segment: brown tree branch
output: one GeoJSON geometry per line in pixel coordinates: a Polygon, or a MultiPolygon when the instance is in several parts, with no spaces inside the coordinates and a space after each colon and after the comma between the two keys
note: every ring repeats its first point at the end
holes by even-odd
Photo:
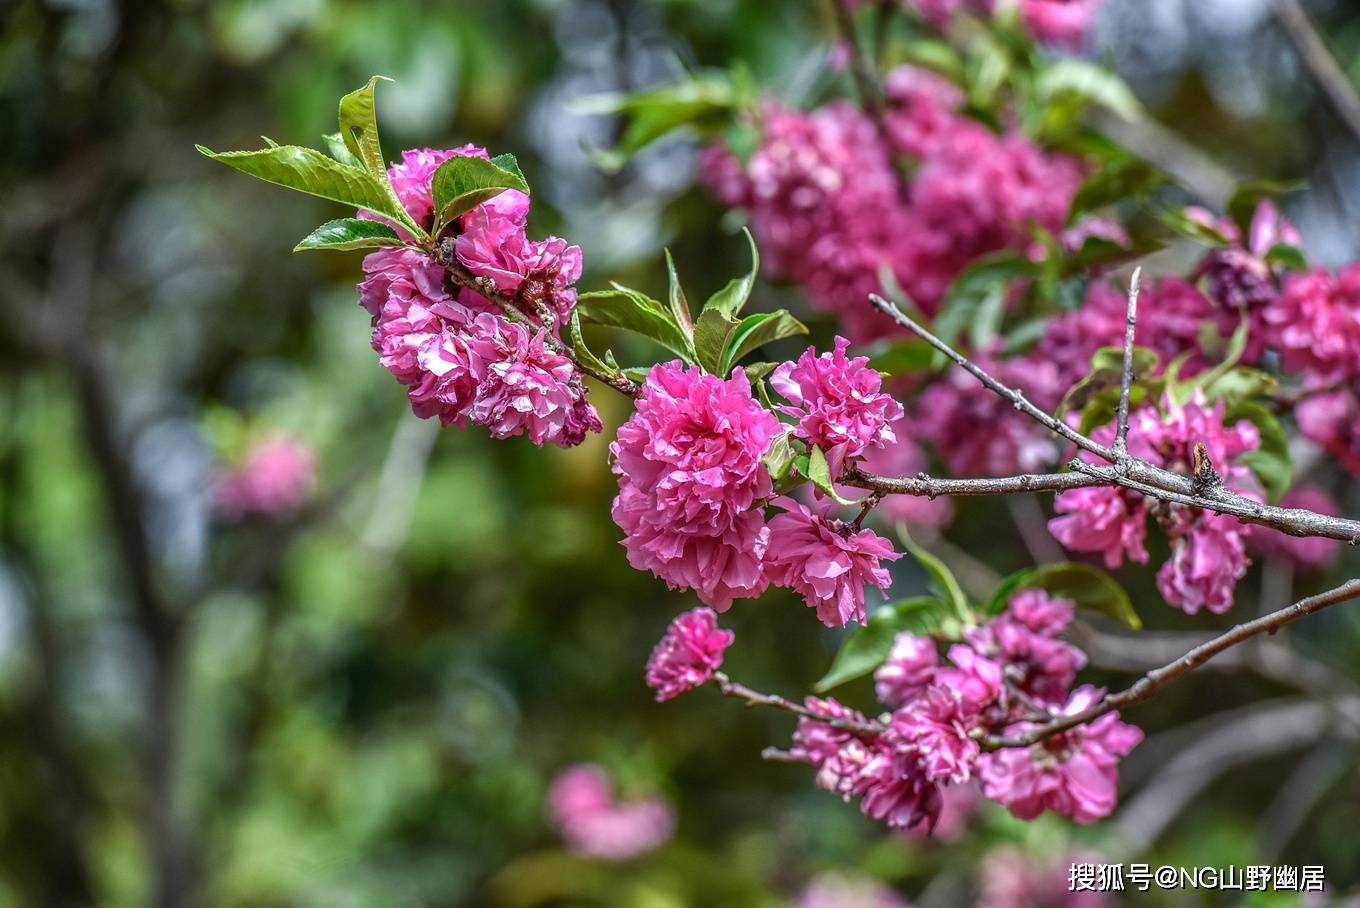
{"type": "Polygon", "coordinates": [[[1145,701],[1166,687],[1223,651],[1263,633],[1273,633],[1290,623],[1334,605],[1360,596],[1360,580],[1350,580],[1329,591],[1310,597],[1251,621],[1240,624],[1192,649],[1174,661],[1146,673],[1126,689],[1103,697],[1089,708],[1071,715],[1056,717],[1052,721],[1009,736],[983,736],[980,742],[989,749],[1029,746],[1045,738],[1091,721],[1113,711],[1145,701]]]}
{"type": "Polygon", "coordinates": [[[872,721],[861,721],[824,714],[778,695],[761,693],[732,680],[724,672],[714,672],[712,682],[723,695],[744,701],[748,707],[759,706],[776,708],[802,717],[822,722],[834,728],[865,735],[880,735],[886,730],[885,725],[872,721]]]}

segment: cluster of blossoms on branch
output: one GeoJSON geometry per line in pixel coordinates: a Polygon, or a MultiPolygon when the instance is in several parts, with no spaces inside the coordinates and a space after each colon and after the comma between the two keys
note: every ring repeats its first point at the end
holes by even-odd
{"type": "MultiPolygon", "coordinates": [[[[808,698],[789,755],[814,767],[818,786],[857,802],[865,814],[894,828],[934,829],[942,814],[947,789],[971,786],[1025,820],[1049,810],[1084,823],[1106,816],[1115,806],[1119,760],[1141,741],[1142,733],[1111,713],[1030,746],[984,750],[981,741],[1024,731],[1059,716],[1078,714],[1097,701],[1104,692],[1086,685],[1073,689],[1076,674],[1085,664],[1085,655],[1060,637],[1073,618],[1074,604],[1034,588],[1012,595],[1003,613],[964,631],[962,640],[949,646],[942,659],[935,640],[909,633],[898,634],[888,659],[875,673],[877,698],[892,711],[874,721],[834,699],[808,698]]],[[[731,639],[710,610],[698,608],[675,619],[650,659],[646,678],[662,701],[711,680],[731,639]]]]}
{"type": "MultiPolygon", "coordinates": [[[[535,445],[575,446],[602,427],[576,366],[557,348],[560,332],[577,300],[574,285],[582,270],[581,250],[556,236],[533,242],[525,234],[530,197],[511,188],[462,214],[454,232],[456,260],[473,275],[484,280],[488,291],[515,300],[523,318],[511,319],[503,308],[472,288],[449,286],[446,268],[429,255],[409,248],[382,249],[364,258],[365,279],[359,286],[360,302],[373,318],[372,344],[383,366],[405,386],[414,412],[423,418],[436,417],[445,425],[480,425],[496,439],[526,434],[535,445]]],[[[485,149],[469,145],[450,150],[410,149],[388,171],[393,190],[411,217],[428,229],[434,217],[432,177],[440,165],[454,156],[489,157],[485,149]]]]}
{"type": "Polygon", "coordinates": [[[874,532],[836,518],[836,503],[823,497],[808,505],[774,492],[774,482],[765,459],[776,439],[786,434],[816,449],[837,472],[869,450],[895,442],[891,424],[901,416],[901,406],[881,390],[881,377],[863,358],[846,356],[848,342],[839,338],[832,352],[819,355],[810,347],[797,361],[777,366],[770,382],[789,402],[777,409],[796,424],[784,424],[754,397],[750,380],[741,368],[725,379],[675,361],[651,368],[632,414],[610,447],[620,490],[612,508],[615,521],[623,530],[630,563],[637,569],[650,571],[676,590],[694,590],[701,600],[721,612],[736,599],[759,597],[771,584],[797,590],[828,627],[865,621],[865,587],[887,590],[891,580],[881,563],[898,558],[890,543],[874,532]],[[767,519],[767,506],[780,511],[767,519]]]}

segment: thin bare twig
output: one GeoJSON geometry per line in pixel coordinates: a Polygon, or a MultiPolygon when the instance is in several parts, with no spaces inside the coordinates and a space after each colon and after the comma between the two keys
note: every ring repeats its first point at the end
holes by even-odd
{"type": "Polygon", "coordinates": [[[1009,736],[985,736],[981,740],[984,746],[992,749],[1029,746],[1045,738],[1091,721],[1113,711],[1145,701],[1198,666],[1208,661],[1221,652],[1260,634],[1272,633],[1297,620],[1331,606],[1360,596],[1360,580],[1350,580],[1329,591],[1300,600],[1294,604],[1251,621],[1240,624],[1192,649],[1174,661],[1148,672],[1126,689],[1103,697],[1090,707],[1075,714],[1057,717],[1049,722],[1009,736]]]}
{"type": "Polygon", "coordinates": [[[1140,267],[1134,270],[1131,280],[1128,295],[1120,391],[1116,417],[1116,436],[1113,449],[1117,458],[1123,458],[1127,451],[1127,438],[1129,426],[1129,400],[1133,376],[1136,312],[1139,294],[1141,271],[1140,267]]]}
{"type": "Polygon", "coordinates": [[[864,735],[877,736],[887,729],[880,723],[868,720],[861,721],[822,713],[778,695],[761,693],[732,680],[724,672],[715,672],[711,680],[723,695],[744,701],[749,706],[760,706],[776,708],[796,715],[825,723],[831,727],[864,735]]]}

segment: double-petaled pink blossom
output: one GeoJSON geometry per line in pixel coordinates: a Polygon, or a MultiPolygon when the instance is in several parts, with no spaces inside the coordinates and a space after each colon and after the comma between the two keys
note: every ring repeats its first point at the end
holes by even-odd
{"type": "Polygon", "coordinates": [[[924,692],[933,680],[940,660],[935,642],[930,638],[904,632],[897,635],[887,658],[874,674],[876,696],[880,702],[893,707],[900,707],[924,692]]]}
{"type": "Polygon", "coordinates": [[[934,782],[958,784],[970,780],[980,751],[979,743],[970,735],[975,723],[974,710],[959,691],[936,683],[894,713],[891,723],[893,741],[914,750],[919,757],[920,765],[927,779],[934,782]]]}
{"type": "Polygon", "coordinates": [[[780,422],[754,399],[744,370],[736,369],[730,379],[721,379],[675,361],[651,368],[633,414],[620,429],[611,449],[614,473],[619,477],[619,493],[612,506],[614,521],[624,530],[629,562],[637,569],[650,571],[676,590],[694,589],[705,604],[724,612],[734,599],[758,596],[768,584],[762,565],[770,535],[757,504],[772,494],[772,481],[761,459],[780,430],[780,422]]]}
{"type": "Polygon", "coordinates": [[[1269,334],[1268,343],[1279,351],[1284,369],[1302,374],[1309,388],[1322,389],[1360,376],[1360,263],[1352,263],[1334,275],[1322,270],[1289,275],[1279,296],[1262,311],[1261,318],[1269,334]]]}
{"type": "Polygon", "coordinates": [[[857,529],[830,516],[833,503],[827,500],[820,504],[816,513],[791,498],[780,497],[773,503],[786,510],[769,521],[769,544],[765,554],[765,575],[771,583],[792,589],[801,594],[823,623],[832,628],[866,620],[865,587],[870,584],[884,593],[891,584],[891,578],[881,562],[901,558],[889,542],[868,529],[857,529]]]}
{"type": "Polygon", "coordinates": [[[770,385],[790,403],[779,407],[779,411],[798,420],[794,435],[824,450],[835,474],[846,459],[858,457],[871,447],[882,448],[897,441],[890,424],[902,417],[904,409],[893,397],[881,390],[882,374],[869,366],[867,357],[848,357],[849,340],[837,336],[833,351],[820,355],[811,346],[794,362],[785,362],[776,368],[770,378],[770,385]]]}
{"type": "Polygon", "coordinates": [[[646,683],[655,690],[658,703],[669,700],[708,681],[721,665],[724,653],[734,640],[734,632],[718,627],[716,614],[710,609],[701,607],[683,613],[675,618],[653,650],[646,666],[646,683]]]}
{"type": "Polygon", "coordinates": [[[445,150],[426,148],[405,150],[399,163],[392,164],[388,169],[389,180],[398,199],[417,222],[428,228],[431,224],[434,207],[432,181],[437,168],[454,157],[473,157],[489,159],[488,151],[478,146],[468,144],[458,148],[445,150]]]}
{"type": "MultiPolygon", "coordinates": [[[[982,754],[978,764],[984,795],[1006,806],[1018,818],[1031,820],[1047,809],[1085,824],[1107,816],[1117,802],[1118,762],[1142,740],[1142,731],[1119,721],[1118,713],[1107,713],[1099,718],[1025,748],[1007,748],[982,754]]],[[[1085,685],[1077,689],[1056,715],[1074,715],[1093,705],[1105,692],[1085,685]]],[[[1007,732],[1016,733],[1032,726],[1023,722],[1014,724],[1007,732]]]]}
{"type": "MultiPolygon", "coordinates": [[[[1250,469],[1239,458],[1260,446],[1259,430],[1246,419],[1225,427],[1223,400],[1209,407],[1199,395],[1183,404],[1166,397],[1160,410],[1148,404],[1131,413],[1128,440],[1130,454],[1157,466],[1187,474],[1196,473],[1201,466],[1195,450],[1199,448],[1227,486],[1245,495],[1259,497],[1260,493],[1250,469]]],[[[1172,556],[1159,573],[1159,589],[1170,603],[1192,614],[1202,608],[1221,613],[1232,605],[1232,588],[1247,568],[1243,525],[1235,519],[1173,504],[1159,512],[1157,519],[1172,541],[1172,556]]],[[[1115,567],[1126,553],[1136,561],[1146,561],[1145,539],[1147,508],[1140,495],[1121,489],[1101,487],[1061,492],[1054,506],[1059,515],[1049,522],[1050,531],[1070,550],[1103,552],[1107,565],[1115,567]]],[[[1108,446],[1115,437],[1112,423],[1093,432],[1091,438],[1108,446]]]]}

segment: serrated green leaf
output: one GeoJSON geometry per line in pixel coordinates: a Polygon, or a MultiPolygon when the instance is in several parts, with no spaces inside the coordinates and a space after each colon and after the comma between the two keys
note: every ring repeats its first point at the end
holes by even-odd
{"type": "Polygon", "coordinates": [[[925,636],[940,634],[955,635],[949,632],[954,622],[948,605],[935,597],[924,596],[895,601],[874,611],[865,625],[848,634],[837,653],[829,670],[814,686],[817,692],[823,693],[845,683],[873,672],[886,660],[898,635],[902,632],[925,636]]]}
{"type": "Polygon", "coordinates": [[[820,447],[813,445],[809,447],[806,476],[821,492],[840,504],[845,505],[856,504],[854,500],[844,498],[835,489],[829,463],[820,447]]]}
{"type": "Polygon", "coordinates": [[[263,180],[295,190],[402,220],[405,211],[398,213],[395,201],[374,178],[364,170],[338,162],[319,151],[299,146],[278,146],[255,151],[214,152],[198,144],[197,149],[205,156],[263,180]]]}
{"type": "Polygon", "coordinates": [[[727,339],[721,362],[723,374],[730,374],[731,368],[745,356],[765,344],[785,338],[808,333],[807,327],[783,309],[774,312],[753,314],[742,319],[731,332],[727,339]]]}
{"type": "Polygon", "coordinates": [[[771,374],[779,365],[779,363],[762,361],[760,362],[744,364],[742,367],[748,378],[753,384],[771,374]]]}
{"type": "MultiPolygon", "coordinates": [[[[606,352],[607,362],[600,358],[589,349],[582,336],[580,324],[581,318],[579,310],[573,310],[568,322],[568,339],[575,357],[585,368],[590,369],[601,375],[611,377],[622,372],[626,374],[632,370],[620,370],[610,354],[606,352]]],[[[645,380],[645,373],[640,377],[629,375],[635,381],[645,380]]]]}
{"type": "Polygon", "coordinates": [[[688,362],[695,362],[694,352],[685,336],[675,324],[667,310],[657,301],[637,291],[616,284],[613,289],[586,293],[579,296],[575,310],[583,321],[628,330],[653,340],[688,362]]]}
{"type": "MultiPolygon", "coordinates": [[[[1122,379],[1123,351],[1121,347],[1102,347],[1093,354],[1091,372],[1069,390],[1057,408],[1059,418],[1071,411],[1076,410],[1083,412],[1082,424],[1102,425],[1114,415],[1122,379]],[[1103,415],[1107,406],[1109,415],[1103,415]]],[[[1154,350],[1135,346],[1133,353],[1133,368],[1134,380],[1131,385],[1130,398],[1132,406],[1160,392],[1160,383],[1144,377],[1152,374],[1158,367],[1160,358],[1154,350]]]]}
{"type": "Polygon", "coordinates": [[[439,166],[431,180],[436,216],[435,236],[439,234],[445,226],[464,213],[509,189],[513,189],[528,194],[530,190],[513,156],[503,155],[491,160],[462,155],[452,157],[439,166]]]}
{"type": "Polygon", "coordinates": [[[923,566],[934,582],[938,591],[961,621],[966,624],[974,623],[971,608],[961,586],[950,569],[935,555],[914,542],[908,532],[905,524],[899,523],[897,527],[898,536],[906,549],[923,566]]]}
{"type": "Polygon", "coordinates": [[[1238,366],[1227,371],[1203,388],[1206,399],[1211,403],[1222,399],[1231,405],[1244,400],[1271,396],[1278,390],[1279,382],[1276,377],[1262,370],[1250,367],[1238,366]]]}
{"type": "Polygon", "coordinates": [[[371,220],[355,218],[344,218],[330,221],[319,226],[294,247],[294,251],[319,250],[344,251],[384,247],[397,247],[406,245],[391,227],[386,224],[371,220]]]}
{"type": "Polygon", "coordinates": [[[687,299],[684,293],[673,258],[669,249],[665,249],[668,279],[668,304],[677,324],[684,333],[692,338],[694,330],[693,320],[687,299]]]}
{"type": "Polygon", "coordinates": [[[987,614],[996,615],[1004,611],[1010,598],[1022,590],[1034,588],[1043,589],[1056,598],[1069,599],[1080,607],[1101,613],[1136,630],[1142,627],[1141,621],[1126,591],[1107,573],[1091,565],[1075,562],[1057,562],[1023,570],[1007,577],[1000,585],[988,603],[987,614]]]}
{"type": "Polygon", "coordinates": [[[381,76],[374,76],[362,87],[341,97],[338,111],[339,133],[347,148],[364,166],[375,180],[386,181],[386,164],[380,144],[376,114],[375,91],[378,81],[392,81],[381,76]]]}
{"type": "Polygon", "coordinates": [[[754,238],[749,230],[744,227],[742,231],[747,240],[751,255],[751,266],[747,274],[729,281],[725,286],[715,293],[706,301],[701,314],[711,311],[715,311],[730,319],[736,317],[748,301],[755,284],[759,269],[759,254],[754,238]]]}
{"type": "Polygon", "coordinates": [[[1260,438],[1260,445],[1257,450],[1244,453],[1237,459],[1251,470],[1261,484],[1271,504],[1278,502],[1288,490],[1292,482],[1293,472],[1287,434],[1275,414],[1258,401],[1244,400],[1231,405],[1226,409],[1223,420],[1225,426],[1235,425],[1242,420],[1250,421],[1257,428],[1260,438]]]}
{"type": "Polygon", "coordinates": [[[360,169],[364,168],[363,162],[358,159],[347,147],[339,132],[323,135],[327,150],[331,156],[340,163],[349,165],[360,169]]]}
{"type": "Polygon", "coordinates": [[[693,340],[696,361],[708,372],[726,378],[721,371],[724,351],[727,347],[728,339],[739,323],[715,309],[705,309],[700,315],[695,325],[693,340]]]}

